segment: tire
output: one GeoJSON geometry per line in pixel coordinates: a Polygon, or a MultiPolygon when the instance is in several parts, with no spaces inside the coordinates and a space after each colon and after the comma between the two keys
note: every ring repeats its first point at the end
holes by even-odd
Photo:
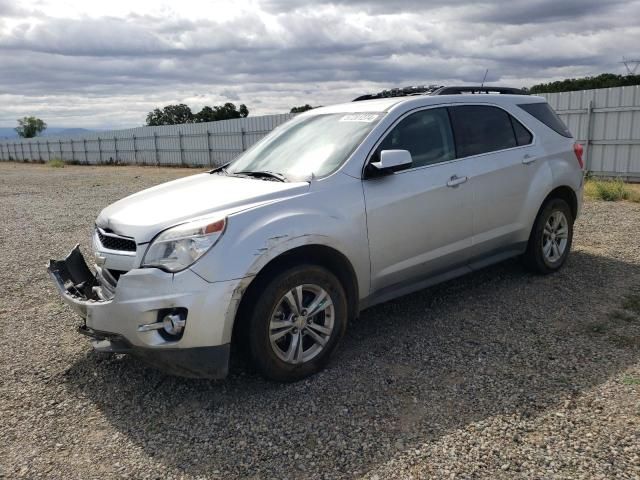
{"type": "Polygon", "coordinates": [[[531,270],[540,274],[550,274],[560,269],[566,261],[572,245],[574,219],[570,208],[565,200],[558,198],[553,198],[544,203],[539,212],[530,235],[526,252],[523,257],[525,265],[531,270]]]}
{"type": "Polygon", "coordinates": [[[247,342],[249,356],[256,369],[267,379],[283,382],[294,382],[310,376],[324,368],[346,330],[348,311],[345,291],[338,279],[329,271],[323,267],[312,265],[300,265],[281,272],[265,284],[249,317],[245,338],[247,342]],[[318,303],[315,314],[307,311],[306,307],[314,308],[314,302],[318,303]],[[302,303],[298,302],[302,292],[302,303]]]}

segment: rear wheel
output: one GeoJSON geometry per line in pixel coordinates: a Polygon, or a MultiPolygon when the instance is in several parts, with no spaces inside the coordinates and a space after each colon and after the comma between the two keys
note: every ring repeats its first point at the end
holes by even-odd
{"type": "Polygon", "coordinates": [[[345,292],[338,279],[330,272],[322,267],[311,265],[304,265],[291,268],[279,274],[266,284],[258,298],[249,320],[247,335],[250,356],[257,369],[266,377],[273,380],[287,382],[296,381],[315,373],[325,366],[345,331],[347,322],[347,304],[345,292]]]}
{"type": "Polygon", "coordinates": [[[564,200],[557,198],[552,198],[545,203],[539,213],[531,233],[526,252],[524,256],[525,264],[532,270],[544,274],[555,272],[563,266],[570,252],[572,241],[574,219],[570,207],[564,200]]]}

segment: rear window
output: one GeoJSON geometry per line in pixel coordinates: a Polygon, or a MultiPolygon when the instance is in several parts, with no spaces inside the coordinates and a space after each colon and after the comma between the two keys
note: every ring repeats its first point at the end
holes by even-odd
{"type": "Polygon", "coordinates": [[[547,102],[544,103],[530,103],[517,105],[522,109],[537,119],[556,132],[563,136],[570,138],[573,136],[564,123],[550,106],[547,102]]]}

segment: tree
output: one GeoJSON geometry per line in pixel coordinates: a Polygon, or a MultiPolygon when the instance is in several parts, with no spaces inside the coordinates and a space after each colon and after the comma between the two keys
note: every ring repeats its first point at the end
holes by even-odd
{"type": "Polygon", "coordinates": [[[626,75],[626,76],[608,73],[604,73],[594,77],[574,78],[542,84],[535,85],[529,89],[529,93],[535,94],[542,93],[549,93],[591,89],[625,86],[640,85],[640,75],[626,75]]]}
{"type": "Polygon", "coordinates": [[[195,115],[195,123],[204,122],[208,122],[231,119],[244,118],[248,116],[249,112],[245,104],[241,104],[238,110],[235,104],[228,102],[221,106],[216,106],[212,107],[208,106],[203,107],[202,110],[195,115]]]}
{"type": "Polygon", "coordinates": [[[311,106],[308,104],[303,105],[305,106],[300,106],[292,107],[290,111],[290,113],[301,113],[312,109],[315,108],[311,106]]]}
{"type": "Polygon", "coordinates": [[[161,109],[156,108],[148,114],[146,120],[147,126],[174,125],[178,124],[193,123],[195,119],[195,117],[190,108],[185,104],[179,104],[175,105],[168,105],[161,109]]]}
{"type": "Polygon", "coordinates": [[[249,111],[245,104],[241,104],[238,109],[235,104],[228,102],[221,106],[204,106],[198,113],[194,114],[186,104],[170,105],[166,106],[161,109],[156,108],[147,115],[146,122],[148,126],[171,125],[189,123],[198,123],[240,118],[244,118],[249,115],[249,111]]]}
{"type": "Polygon", "coordinates": [[[209,106],[204,106],[195,116],[195,123],[208,122],[217,121],[217,115],[215,110],[209,106]]]}
{"type": "Polygon", "coordinates": [[[47,128],[47,124],[42,120],[33,116],[28,117],[24,117],[17,120],[18,125],[15,129],[19,136],[25,138],[31,138],[35,137],[47,128]]]}

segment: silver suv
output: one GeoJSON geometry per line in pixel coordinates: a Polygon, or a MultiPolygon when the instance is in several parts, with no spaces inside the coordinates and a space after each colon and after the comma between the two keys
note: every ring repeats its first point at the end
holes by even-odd
{"type": "Polygon", "coordinates": [[[93,241],[94,268],[90,270],[77,246],[65,260],[50,262],[49,271],[65,301],[85,319],[80,331],[90,337],[98,351],[134,354],[175,375],[221,378],[227,374],[231,345],[245,350],[255,367],[267,378],[293,382],[323,369],[344,333],[349,320],[368,307],[515,256],[521,256],[529,268],[547,275],[564,265],[571,247],[574,221],[581,209],[583,180],[582,149],[543,98],[504,88],[449,87],[423,93],[419,89],[370,95],[353,102],[311,110],[282,125],[226,166],[147,189],[108,206],[98,215],[93,241]]]}

